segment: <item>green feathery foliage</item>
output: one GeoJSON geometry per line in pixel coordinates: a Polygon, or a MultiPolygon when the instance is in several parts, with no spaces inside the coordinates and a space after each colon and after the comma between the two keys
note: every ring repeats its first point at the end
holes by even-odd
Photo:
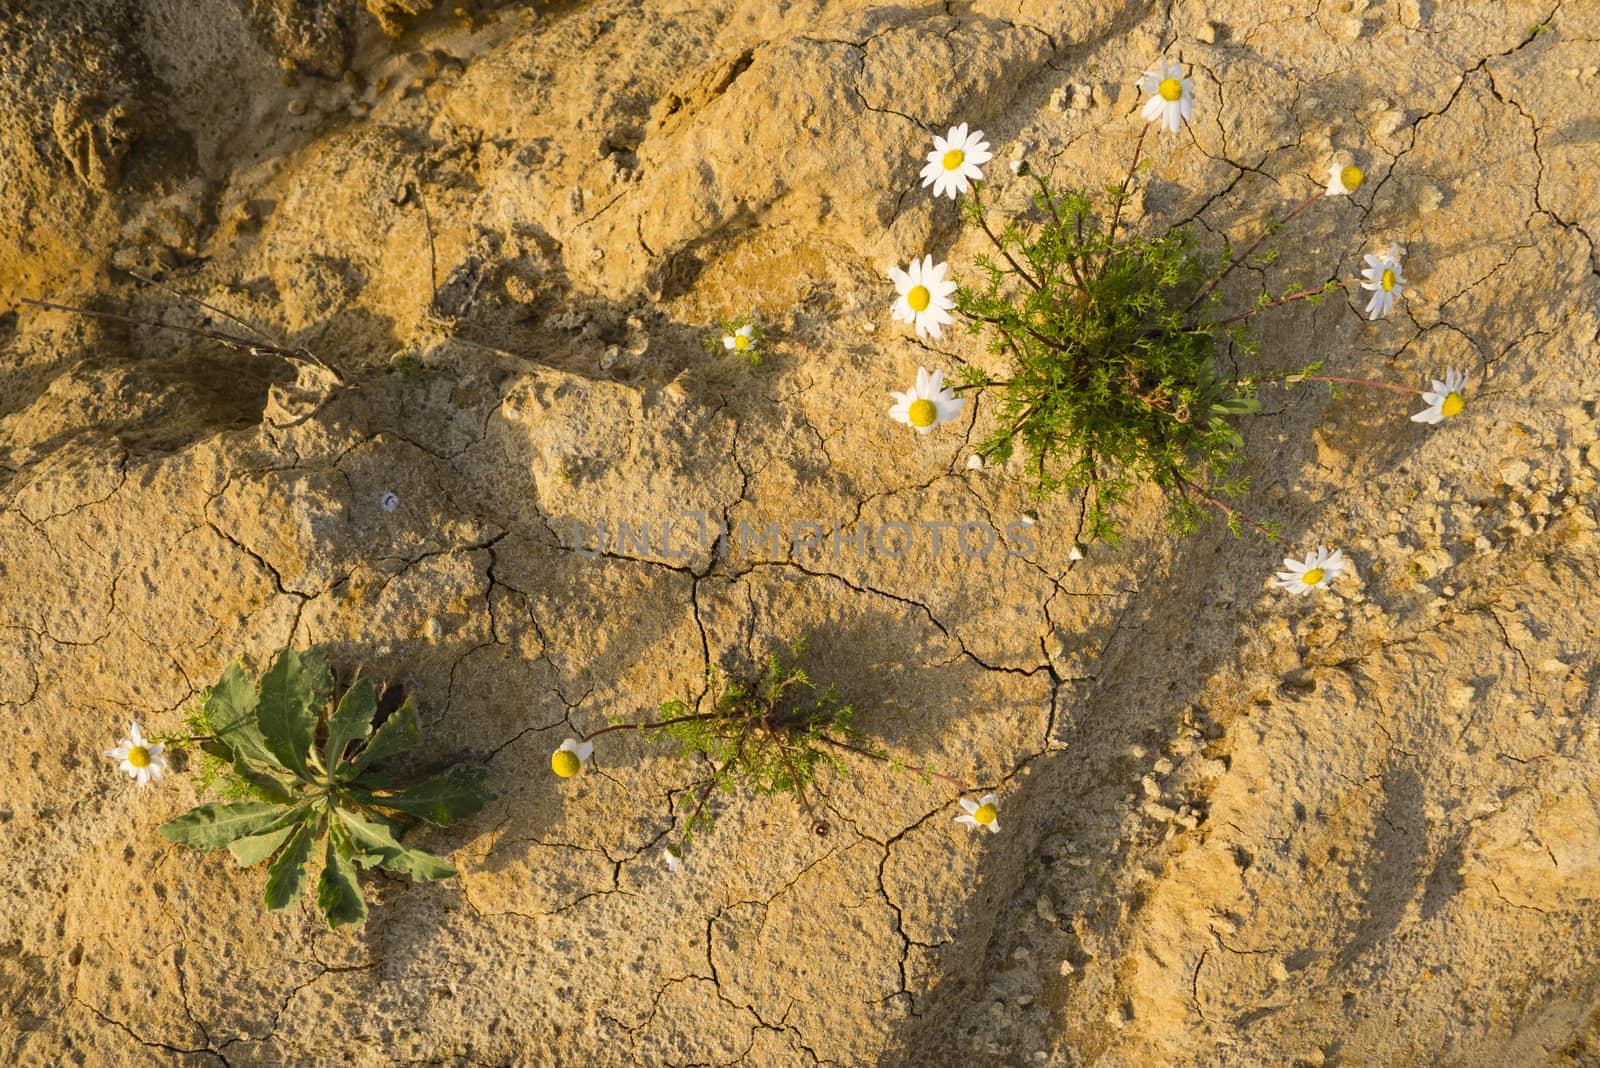
{"type": "Polygon", "coordinates": [[[807,812],[814,833],[827,835],[829,825],[814,812],[806,791],[814,782],[819,765],[826,763],[844,775],[846,768],[829,747],[856,739],[852,707],[841,702],[833,686],[819,691],[798,663],[806,645],[803,639],[769,656],[752,678],[720,680],[714,668],[707,672],[716,697],[709,712],[699,713],[686,701],[668,701],[660,707],[660,723],[644,731],[647,739],[672,739],[686,759],[706,758],[711,767],[710,776],[684,795],[683,804],[691,813],[683,829],[683,844],[688,845],[695,831],[709,826],[713,817],[706,803],[713,792],[731,793],[742,786],[759,795],[794,793],[807,812]]]}
{"type": "Polygon", "coordinates": [[[1084,492],[1086,536],[1114,542],[1119,532],[1112,513],[1138,485],[1153,484],[1166,492],[1173,528],[1190,532],[1209,506],[1224,513],[1237,534],[1245,522],[1271,537],[1272,529],[1243,519],[1220,499],[1240,494],[1246,481],[1233,473],[1245,444],[1229,419],[1260,410],[1252,391],[1217,373],[1218,346],[1230,342],[1246,356],[1255,350],[1245,321],[1258,310],[1296,299],[1318,300],[1334,283],[1274,300],[1264,295],[1249,314],[1217,319],[1217,283],[1236,264],[1227,248],[1219,261],[1200,253],[1187,226],[1150,236],[1118,230],[1129,182],[1107,188],[1108,220],[1085,190],[1058,189],[1042,176],[1032,175],[1034,212],[996,232],[978,194],[963,201],[965,218],[988,234],[995,252],[976,259],[982,283],[958,288],[955,305],[976,332],[988,332],[990,351],[1010,361],[1011,377],[1000,382],[971,367],[962,372],[963,389],[989,385],[1001,389],[996,428],[978,447],[987,460],[1003,463],[1022,447],[1035,493],[1084,492]]]}

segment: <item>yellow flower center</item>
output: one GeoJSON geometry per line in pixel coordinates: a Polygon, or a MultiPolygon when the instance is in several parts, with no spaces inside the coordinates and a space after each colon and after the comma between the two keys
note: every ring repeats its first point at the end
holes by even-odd
{"type": "Polygon", "coordinates": [[[1450,392],[1443,400],[1440,410],[1442,415],[1446,417],[1452,417],[1460,413],[1464,407],[1464,400],[1458,392],[1450,392]]]}
{"type": "Polygon", "coordinates": [[[913,427],[928,427],[934,425],[937,420],[938,410],[934,402],[926,399],[915,400],[909,407],[908,418],[913,427]]]}
{"type": "Polygon", "coordinates": [[[997,807],[992,803],[987,803],[979,806],[973,814],[973,819],[980,825],[987,826],[993,824],[997,817],[997,807]]]}
{"type": "Polygon", "coordinates": [[[557,776],[566,778],[576,776],[581,768],[581,763],[577,755],[570,750],[563,749],[557,751],[552,755],[551,762],[552,769],[557,776]]]}
{"type": "Polygon", "coordinates": [[[746,350],[750,347],[751,339],[749,336],[742,334],[734,334],[734,346],[736,350],[746,350]]]}
{"type": "Polygon", "coordinates": [[[1158,92],[1161,97],[1169,102],[1180,100],[1182,95],[1182,86],[1179,79],[1169,77],[1159,83],[1158,92]]]}
{"type": "Polygon", "coordinates": [[[1396,283],[1396,276],[1394,270],[1390,269],[1385,269],[1381,277],[1381,288],[1386,291],[1391,291],[1394,287],[1396,283]]]}
{"type": "Polygon", "coordinates": [[[151,756],[149,750],[143,746],[133,746],[128,750],[127,759],[130,765],[136,768],[145,768],[151,764],[151,756]]]}
{"type": "Polygon", "coordinates": [[[931,300],[931,292],[926,286],[916,285],[909,290],[906,296],[907,303],[914,312],[921,312],[927,309],[931,300]]]}
{"type": "Polygon", "coordinates": [[[1326,576],[1326,570],[1320,567],[1316,567],[1308,570],[1302,574],[1302,581],[1309,586],[1314,586],[1322,582],[1326,576]]]}
{"type": "Polygon", "coordinates": [[[964,154],[963,150],[957,149],[953,149],[946,152],[942,160],[943,169],[947,171],[952,171],[958,169],[962,164],[964,160],[964,154]]]}
{"type": "Polygon", "coordinates": [[[1342,168],[1339,175],[1340,184],[1347,190],[1353,192],[1359,188],[1364,179],[1364,173],[1360,167],[1349,165],[1342,168]]]}

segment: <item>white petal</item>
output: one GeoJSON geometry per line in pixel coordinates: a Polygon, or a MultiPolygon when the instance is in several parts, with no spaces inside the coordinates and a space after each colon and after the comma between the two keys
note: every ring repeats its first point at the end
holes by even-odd
{"type": "Polygon", "coordinates": [[[959,806],[966,812],[970,814],[975,813],[980,807],[978,803],[964,797],[958,800],[959,806]]]}
{"type": "Polygon", "coordinates": [[[1142,115],[1146,121],[1154,121],[1162,115],[1164,100],[1158,95],[1152,97],[1147,101],[1142,110],[1142,115]]]}
{"type": "Polygon", "coordinates": [[[992,834],[996,834],[1000,832],[1000,826],[997,816],[987,826],[988,831],[992,834]]]}
{"type": "Polygon", "coordinates": [[[581,763],[586,763],[590,758],[594,749],[594,743],[592,742],[582,742],[575,747],[575,751],[581,763]]]}

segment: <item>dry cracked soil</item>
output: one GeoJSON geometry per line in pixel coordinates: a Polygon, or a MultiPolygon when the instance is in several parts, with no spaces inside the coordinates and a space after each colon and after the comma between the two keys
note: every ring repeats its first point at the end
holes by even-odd
{"type": "Polygon", "coordinates": [[[892,4],[852,0],[463,0],[0,0],[0,1063],[24,1065],[1600,1065],[1600,749],[1596,345],[1600,322],[1600,4],[1593,0],[985,0],[892,4]],[[889,318],[888,266],[929,252],[963,277],[985,244],[917,180],[932,135],[966,120],[995,144],[989,196],[1005,211],[1026,200],[1011,160],[1091,188],[1119,181],[1140,126],[1138,74],[1163,54],[1191,69],[1198,110],[1182,133],[1149,139],[1133,225],[1191,224],[1207,248],[1246,241],[1318,187],[1337,152],[1368,172],[1356,195],[1317,202],[1280,233],[1280,258],[1235,273],[1228,301],[1332,278],[1342,291],[1263,314],[1255,365],[1420,383],[1454,365],[1469,373],[1466,411],[1431,429],[1390,392],[1281,389],[1247,422],[1249,511],[1283,524],[1284,548],[1210,527],[1177,539],[1150,494],[1129,501],[1125,541],[1074,560],[1080,501],[1032,499],[1020,462],[971,471],[966,459],[996,418],[982,396],[937,434],[913,435],[884,412],[917,368],[994,364],[978,336],[922,339],[889,318]],[[227,663],[314,643],[415,695],[431,758],[483,763],[498,798],[470,821],[414,840],[454,859],[461,877],[425,885],[368,872],[366,926],[330,932],[311,904],[263,913],[261,872],[171,846],[154,829],[198,801],[192,773],[141,790],[101,755],[133,720],[168,733],[227,663]],[[819,784],[820,838],[791,798],[728,797],[677,873],[660,862],[694,769],[629,734],[607,736],[588,772],[558,781],[548,755],[564,738],[705,690],[705,664],[732,669],[803,633],[811,674],[839,686],[874,745],[1001,792],[1001,834],[958,826],[952,790],[869,762],[819,784]],[[1369,323],[1355,281],[1363,252],[1403,243],[1409,287],[1392,316],[1369,323]],[[1269,583],[1282,554],[1338,544],[1355,564],[1331,589],[1289,599],[1269,583]],[[749,308],[769,329],[759,368],[702,346],[718,319],[749,308]],[[316,359],[225,346],[181,328],[256,334],[316,359]],[[701,537],[805,520],[828,539],[701,537]],[[1019,535],[983,556],[960,550],[964,523],[1019,535]],[[900,522],[919,534],[905,553],[881,551],[867,533],[900,522]],[[656,533],[593,551],[595,531],[623,523],[656,533]],[[23,297],[85,307],[141,323],[42,309],[23,297]]]}

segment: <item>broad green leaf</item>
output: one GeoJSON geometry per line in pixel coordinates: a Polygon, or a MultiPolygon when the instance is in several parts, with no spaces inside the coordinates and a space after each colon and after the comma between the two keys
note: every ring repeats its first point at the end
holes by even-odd
{"type": "Polygon", "coordinates": [[[325,853],[325,864],[318,885],[318,904],[324,913],[330,927],[335,929],[343,925],[363,923],[367,915],[367,909],[357,884],[355,868],[348,855],[349,847],[335,842],[344,837],[336,826],[330,830],[325,853]]]}
{"type": "Polygon", "coordinates": [[[359,771],[386,757],[410,748],[418,742],[420,736],[415,709],[408,697],[401,707],[392,714],[372,735],[353,763],[353,770],[359,771]]]}
{"type": "Polygon", "coordinates": [[[264,903],[269,910],[280,910],[294,903],[303,893],[307,880],[305,868],[319,829],[318,822],[308,818],[295,829],[288,843],[270,866],[263,896],[264,903]]]}
{"type": "Polygon", "coordinates": [[[329,721],[324,763],[330,771],[337,767],[349,742],[366,740],[370,732],[372,720],[376,711],[376,700],[372,681],[364,678],[358,680],[346,691],[329,721]]]}
{"type": "Polygon", "coordinates": [[[313,646],[299,653],[301,669],[311,686],[313,711],[320,717],[331,697],[334,683],[332,672],[325,651],[319,646],[313,646]]]}
{"type": "Polygon", "coordinates": [[[227,847],[240,867],[248,867],[258,863],[272,855],[290,834],[294,830],[293,826],[285,826],[277,830],[242,838],[230,843],[227,847]]]}
{"type": "MultiPolygon", "coordinates": [[[[207,691],[204,708],[206,718],[218,740],[245,758],[255,762],[270,765],[277,762],[266,746],[256,722],[258,695],[255,682],[236,660],[226,668],[216,684],[207,691]]],[[[232,764],[232,756],[224,758],[232,764]]]]}
{"type": "Polygon", "coordinates": [[[288,785],[272,775],[258,771],[242,760],[233,763],[233,772],[243,781],[251,787],[253,792],[264,801],[285,804],[293,801],[293,795],[288,785]]]}
{"type": "Polygon", "coordinates": [[[425,851],[405,848],[397,841],[389,828],[380,823],[370,822],[347,810],[339,809],[336,814],[346,830],[357,853],[356,860],[369,868],[376,862],[387,869],[409,875],[415,881],[427,881],[456,876],[458,871],[446,861],[425,851]]]}
{"type": "MultiPolygon", "coordinates": [[[[262,678],[256,712],[257,723],[266,746],[282,765],[309,781],[313,778],[307,762],[320,711],[317,701],[319,661],[305,660],[292,649],[284,649],[262,678]]],[[[326,671],[326,661],[320,661],[320,670],[326,671]]]]}
{"type": "Polygon", "coordinates": [[[157,831],[170,840],[197,850],[208,851],[223,847],[240,838],[260,833],[268,829],[282,816],[284,811],[281,805],[258,802],[219,803],[205,804],[160,826],[157,831]]]}
{"type": "Polygon", "coordinates": [[[351,791],[358,799],[375,807],[403,812],[441,826],[447,825],[478,812],[492,796],[482,787],[488,773],[486,769],[458,765],[446,774],[399,792],[378,796],[367,790],[351,791]]]}

